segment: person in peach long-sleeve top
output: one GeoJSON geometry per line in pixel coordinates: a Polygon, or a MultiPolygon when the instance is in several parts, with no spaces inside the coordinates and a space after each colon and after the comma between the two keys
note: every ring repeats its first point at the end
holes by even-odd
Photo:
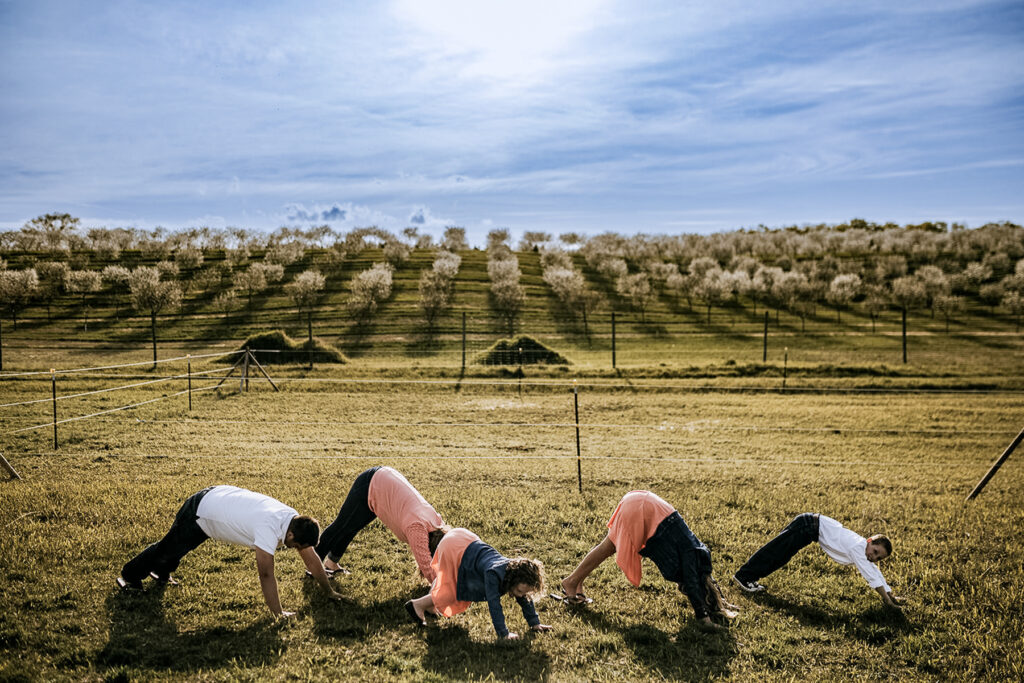
{"type": "Polygon", "coordinates": [[[432,582],[435,576],[431,563],[433,552],[446,529],[442,518],[401,473],[390,467],[375,466],[365,471],[356,478],[335,520],[322,533],[316,552],[324,561],[325,568],[331,572],[340,570],[339,561],[356,534],[378,517],[400,540],[409,545],[421,574],[428,582],[432,582]]]}
{"type": "Polygon", "coordinates": [[[561,583],[565,600],[571,604],[584,604],[590,601],[582,591],[584,579],[607,558],[615,554],[617,563],[632,585],[639,587],[642,577],[641,557],[647,557],[653,561],[665,579],[675,583],[688,598],[700,623],[704,626],[715,628],[709,615],[718,614],[732,618],[736,607],[726,602],[712,575],[710,551],[693,533],[679,514],[671,505],[650,491],[631,491],[622,498],[607,525],[608,535],[584,557],[578,567],[561,583]]]}

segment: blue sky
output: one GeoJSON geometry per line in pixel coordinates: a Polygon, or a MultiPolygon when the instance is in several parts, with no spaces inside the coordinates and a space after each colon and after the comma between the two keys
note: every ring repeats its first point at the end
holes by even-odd
{"type": "Polygon", "coordinates": [[[0,227],[17,227],[42,212],[70,212],[89,226],[273,228],[328,223],[340,231],[373,224],[394,230],[413,225],[438,235],[446,224],[465,226],[476,243],[490,229],[598,232],[703,233],[747,227],[843,221],[856,216],[875,221],[1024,222],[1024,3],[935,0],[931,2],[691,2],[396,0],[385,2],[65,2],[0,0],[0,227]]]}

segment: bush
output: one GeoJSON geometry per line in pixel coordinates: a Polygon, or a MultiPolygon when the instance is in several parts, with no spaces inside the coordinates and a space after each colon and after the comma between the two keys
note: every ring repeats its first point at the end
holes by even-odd
{"type": "Polygon", "coordinates": [[[347,363],[347,358],[337,349],[316,338],[310,341],[299,342],[291,338],[281,330],[274,330],[249,337],[238,350],[253,349],[253,355],[260,364],[309,363],[311,354],[313,363],[347,363]]]}
{"type": "Polygon", "coordinates": [[[473,360],[473,364],[488,365],[519,365],[538,364],[561,365],[567,365],[571,362],[560,354],[528,336],[521,335],[513,339],[501,339],[473,360]],[[520,358],[520,348],[522,352],[520,358]]]}

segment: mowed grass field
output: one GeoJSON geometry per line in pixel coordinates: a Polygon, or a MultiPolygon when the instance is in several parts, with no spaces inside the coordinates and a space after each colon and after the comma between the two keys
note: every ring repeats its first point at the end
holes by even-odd
{"type": "MultiPolygon", "coordinates": [[[[1024,676],[1020,611],[1024,601],[1020,452],[1012,457],[975,502],[963,498],[1023,426],[1024,395],[1016,392],[925,389],[908,380],[897,391],[836,379],[778,391],[778,378],[734,386],[727,377],[687,384],[678,380],[607,375],[581,380],[580,404],[583,493],[577,491],[572,383],[556,372],[523,384],[496,376],[443,377],[383,366],[365,382],[321,381],[328,372],[274,369],[283,391],[259,383],[238,394],[238,382],[195,394],[191,413],[184,395],[60,426],[60,448],[52,450],[52,428],[15,432],[50,419],[50,403],[3,408],[3,452],[25,479],[0,484],[0,679],[171,680],[468,680],[789,680],[793,679],[1014,680],[1024,676]],[[378,463],[398,467],[452,525],[468,527],[504,554],[542,559],[553,588],[599,539],[619,498],[630,489],[651,489],[673,504],[712,551],[716,575],[741,614],[724,633],[697,630],[685,597],[645,560],[643,588],[634,589],[610,560],[587,581],[593,605],[572,610],[549,598],[537,604],[542,620],[555,630],[508,643],[496,643],[485,604],[421,630],[406,621],[402,603],[426,590],[405,547],[376,522],[356,538],[343,562],[353,573],[332,580],[346,600],[330,603],[306,577],[296,552],[281,549],[276,560],[283,605],[298,615],[287,621],[272,620],[262,600],[252,551],[209,541],[185,559],[178,573],[183,585],[134,597],[116,592],[113,581],[125,561],[165,533],[185,497],[209,485],[227,482],[269,494],[329,524],[358,472],[378,463]],[[880,567],[896,593],[907,600],[903,613],[887,611],[853,568],[838,566],[812,545],[766,581],[768,592],[750,597],[733,588],[728,578],[751,553],[804,510],[826,513],[863,534],[886,532],[896,550],[880,567]]],[[[62,401],[61,416],[81,415],[174,393],[181,381],[62,401]]],[[[49,381],[5,381],[0,390],[4,404],[48,397],[49,381]]],[[[60,378],[61,395],[115,384],[93,378],[60,378]]],[[[505,599],[509,628],[523,634],[526,625],[513,601],[505,599]]]]}

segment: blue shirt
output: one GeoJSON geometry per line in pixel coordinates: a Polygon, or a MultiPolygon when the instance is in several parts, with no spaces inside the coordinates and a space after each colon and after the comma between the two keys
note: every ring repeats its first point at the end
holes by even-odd
{"type": "MultiPolygon", "coordinates": [[[[490,546],[480,541],[475,541],[466,548],[461,561],[457,577],[456,598],[461,601],[487,601],[493,625],[498,636],[503,638],[508,635],[501,603],[501,585],[506,575],[509,559],[503,556],[490,546]]],[[[520,606],[527,622],[531,627],[541,624],[531,599],[516,597],[516,601],[520,606]]]]}

